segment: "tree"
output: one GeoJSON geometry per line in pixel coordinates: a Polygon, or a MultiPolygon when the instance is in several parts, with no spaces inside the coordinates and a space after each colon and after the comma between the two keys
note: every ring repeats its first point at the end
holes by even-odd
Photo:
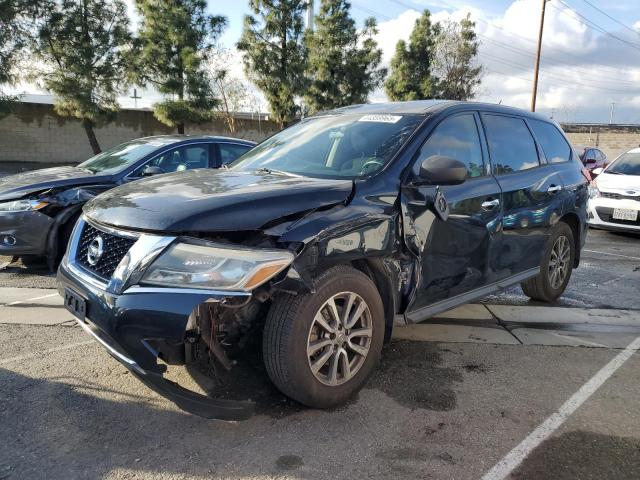
{"type": "Polygon", "coordinates": [[[375,18],[368,18],[362,31],[358,32],[354,21],[350,14],[351,4],[345,0],[322,0],[319,13],[315,19],[316,30],[306,35],[306,43],[308,50],[308,60],[306,75],[311,80],[305,95],[305,103],[311,112],[367,102],[368,94],[381,84],[386,73],[386,69],[378,68],[383,54],[373,37],[377,34],[375,18]]]}
{"type": "Polygon", "coordinates": [[[245,83],[240,79],[232,75],[228,67],[234,60],[233,55],[229,50],[220,50],[213,58],[210,65],[212,88],[214,95],[218,98],[218,102],[215,108],[218,114],[224,121],[230,133],[234,134],[236,130],[235,120],[237,112],[249,106],[249,91],[245,83]]]}
{"type": "Polygon", "coordinates": [[[54,109],[60,116],[78,118],[82,122],[94,154],[101,151],[94,130],[95,125],[111,120],[118,109],[117,94],[124,89],[126,73],[126,57],[130,42],[126,5],[120,0],[60,0],[51,10],[39,33],[38,51],[45,65],[40,73],[44,81],[44,87],[55,95],[54,109]]]}
{"type": "Polygon", "coordinates": [[[137,83],[144,85],[151,84],[166,98],[154,106],[154,115],[161,122],[169,126],[177,128],[178,133],[184,133],[186,123],[203,123],[212,119],[217,100],[213,94],[205,66],[214,48],[216,40],[226,25],[226,17],[206,14],[206,0],[136,0],[137,9],[141,17],[138,42],[139,46],[138,63],[134,77],[137,83]]]}
{"type": "Polygon", "coordinates": [[[433,94],[434,80],[431,74],[431,67],[434,45],[434,33],[429,10],[425,10],[416,21],[408,45],[402,39],[397,43],[395,54],[391,62],[391,73],[385,83],[385,90],[389,98],[394,101],[403,101],[430,98],[433,94]]]}
{"type": "Polygon", "coordinates": [[[475,23],[470,20],[470,15],[468,15],[459,22],[447,21],[436,26],[435,33],[435,55],[433,59],[433,72],[437,79],[435,97],[456,100],[468,100],[474,97],[478,86],[481,82],[482,66],[474,66],[478,50],[479,43],[475,33],[475,23]]]}
{"type": "Polygon", "coordinates": [[[307,53],[303,42],[304,24],[304,14],[307,7],[307,0],[250,0],[250,7],[253,14],[245,16],[243,33],[237,45],[238,49],[243,52],[244,65],[246,74],[265,96],[275,121],[282,127],[294,120],[298,111],[295,98],[303,94],[305,85],[304,74],[307,53]]]}
{"type": "Polygon", "coordinates": [[[15,85],[20,78],[19,67],[22,61],[27,47],[34,39],[34,28],[48,4],[46,0],[0,0],[0,118],[10,112],[17,97],[4,92],[1,87],[15,85]]]}

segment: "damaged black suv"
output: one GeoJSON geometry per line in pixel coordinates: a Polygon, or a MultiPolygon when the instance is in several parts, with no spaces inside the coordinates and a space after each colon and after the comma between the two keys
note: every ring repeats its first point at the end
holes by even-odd
{"type": "Polygon", "coordinates": [[[85,206],[58,274],[60,292],[82,327],[150,387],[174,401],[181,408],[209,418],[245,418],[251,411],[251,404],[207,397],[183,388],[162,376],[170,364],[189,364],[204,358],[218,366],[213,371],[233,368],[236,348],[250,337],[262,337],[262,352],[267,374],[282,392],[305,405],[322,408],[338,405],[361,388],[377,362],[395,324],[418,322],[439,312],[518,283],[530,298],[551,302],[561,295],[578,263],[586,232],[587,181],[561,129],[541,116],[503,106],[445,101],[413,102],[352,106],[313,116],[269,138],[226,169],[165,175],[119,187],[95,198],[85,206]]]}

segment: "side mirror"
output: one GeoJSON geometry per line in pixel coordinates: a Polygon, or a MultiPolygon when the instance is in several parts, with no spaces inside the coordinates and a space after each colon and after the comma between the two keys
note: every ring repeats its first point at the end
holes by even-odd
{"type": "Polygon", "coordinates": [[[424,159],[420,167],[420,177],[426,184],[439,185],[455,185],[463,183],[467,176],[467,169],[465,164],[453,158],[439,155],[434,155],[424,159]]]}
{"type": "Polygon", "coordinates": [[[593,169],[591,172],[591,174],[595,176],[599,175],[603,172],[603,168],[601,167],[600,167],[593,169]]]}
{"type": "Polygon", "coordinates": [[[141,175],[144,177],[165,173],[163,169],[159,167],[155,166],[147,166],[142,170],[141,175]]]}

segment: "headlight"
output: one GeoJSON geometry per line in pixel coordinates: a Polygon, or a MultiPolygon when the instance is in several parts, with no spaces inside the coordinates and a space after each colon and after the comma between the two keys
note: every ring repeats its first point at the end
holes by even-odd
{"type": "Polygon", "coordinates": [[[38,210],[48,205],[48,203],[38,200],[22,199],[4,203],[0,203],[0,212],[17,212],[34,210],[38,210]]]}
{"type": "Polygon", "coordinates": [[[225,290],[238,290],[249,291],[269,280],[291,264],[294,258],[293,254],[284,250],[248,249],[209,244],[176,243],[172,246],[153,263],[142,278],[141,283],[164,286],[225,290]]]}
{"type": "Polygon", "coordinates": [[[595,184],[591,184],[588,188],[590,198],[597,198],[601,196],[601,194],[599,190],[595,184]]]}

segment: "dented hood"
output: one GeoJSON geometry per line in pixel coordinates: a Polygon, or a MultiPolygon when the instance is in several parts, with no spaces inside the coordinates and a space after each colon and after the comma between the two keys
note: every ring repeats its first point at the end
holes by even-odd
{"type": "Polygon", "coordinates": [[[353,190],[353,181],[346,180],[317,179],[259,172],[247,172],[228,170],[193,170],[148,178],[113,189],[95,198],[84,207],[84,212],[90,219],[112,226],[149,231],[175,232],[216,232],[242,230],[255,230],[281,218],[317,208],[346,201],[353,190]]]}
{"type": "Polygon", "coordinates": [[[52,188],[77,186],[105,182],[110,180],[111,176],[97,176],[86,170],[71,166],[62,166],[31,171],[10,175],[0,178],[0,201],[5,200],[9,200],[21,198],[27,195],[52,188]]]}

